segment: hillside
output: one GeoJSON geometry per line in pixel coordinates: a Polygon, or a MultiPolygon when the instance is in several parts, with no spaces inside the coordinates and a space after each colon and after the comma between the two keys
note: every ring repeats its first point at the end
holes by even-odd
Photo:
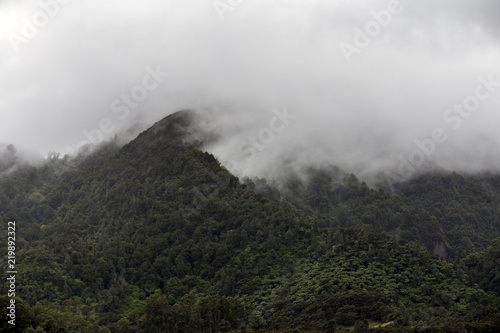
{"type": "MultiPolygon", "coordinates": [[[[57,332],[204,332],[252,329],[270,330],[302,327],[309,330],[363,329],[365,319],[372,325],[394,322],[378,331],[404,331],[412,327],[493,331],[500,312],[496,274],[490,274],[487,258],[498,255],[496,238],[500,237],[498,179],[495,175],[466,177],[454,174],[426,175],[399,185],[394,193],[371,189],[352,175],[344,175],[334,170],[313,170],[307,183],[291,178],[286,186],[278,188],[264,180],[240,180],[230,173],[210,154],[201,150],[202,142],[191,140],[192,124],[199,121],[195,113],[183,111],[163,119],[122,148],[112,141],[91,153],[73,159],[53,157],[40,167],[28,166],[0,179],[0,217],[2,221],[17,221],[16,250],[18,311],[16,329],[1,321],[1,331],[57,332]],[[435,255],[436,246],[446,249],[444,260],[435,255]]],[[[7,296],[2,296],[0,315],[6,317],[7,296]]],[[[2,267],[6,267],[6,257],[1,257],[2,267]]],[[[0,276],[6,282],[5,269],[0,276]]]]}
{"type": "Polygon", "coordinates": [[[266,180],[253,180],[245,179],[245,183],[258,192],[270,198],[283,198],[315,217],[316,224],[322,227],[359,227],[377,232],[387,233],[395,237],[417,242],[433,252],[448,260],[455,262],[474,252],[486,249],[500,234],[500,176],[492,174],[473,175],[460,175],[456,173],[435,172],[416,177],[404,183],[395,184],[393,192],[370,188],[351,174],[345,174],[336,168],[322,169],[312,168],[307,171],[307,181],[303,181],[296,175],[289,175],[285,182],[272,182],[268,185],[266,180]]]}

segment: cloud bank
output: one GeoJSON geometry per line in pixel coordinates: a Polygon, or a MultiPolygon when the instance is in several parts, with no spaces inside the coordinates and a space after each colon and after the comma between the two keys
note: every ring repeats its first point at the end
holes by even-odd
{"type": "Polygon", "coordinates": [[[207,147],[232,171],[239,175],[279,175],[284,169],[299,170],[305,166],[333,164],[364,177],[383,172],[402,180],[420,168],[430,166],[460,171],[499,170],[500,72],[500,4],[497,0],[389,1],[264,0],[168,1],[71,1],[67,0],[17,1],[3,0],[0,6],[0,142],[39,151],[43,155],[50,151],[69,152],[87,142],[110,138],[132,126],[143,129],[178,109],[193,108],[206,116],[205,128],[216,132],[221,139],[207,147]],[[290,114],[285,123],[278,115],[290,114]]]}

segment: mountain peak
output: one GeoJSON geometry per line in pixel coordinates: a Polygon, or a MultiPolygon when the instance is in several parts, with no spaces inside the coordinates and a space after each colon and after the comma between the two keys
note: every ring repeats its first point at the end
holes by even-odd
{"type": "Polygon", "coordinates": [[[178,111],[168,116],[157,122],[151,127],[140,134],[137,139],[142,140],[163,141],[174,141],[181,140],[187,136],[190,132],[190,128],[195,122],[197,115],[193,110],[186,109],[184,110],[178,111]]]}

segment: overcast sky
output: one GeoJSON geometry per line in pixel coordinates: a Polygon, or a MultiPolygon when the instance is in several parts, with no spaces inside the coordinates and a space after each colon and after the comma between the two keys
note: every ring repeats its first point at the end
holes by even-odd
{"type": "Polygon", "coordinates": [[[138,122],[143,129],[174,111],[184,108],[194,108],[210,116],[210,126],[225,138],[209,149],[235,173],[252,175],[281,168],[277,161],[285,161],[297,169],[308,163],[332,163],[361,174],[384,170],[390,167],[402,178],[422,164],[431,163],[453,170],[497,169],[500,165],[500,2],[496,0],[341,1],[327,0],[151,0],[147,1],[113,0],[69,0],[20,1],[0,0],[0,143],[37,151],[44,155],[49,151],[70,152],[89,139],[109,138],[138,122]],[[290,118],[272,120],[285,109],[290,118]],[[466,103],[471,111],[452,107],[466,103]]]}

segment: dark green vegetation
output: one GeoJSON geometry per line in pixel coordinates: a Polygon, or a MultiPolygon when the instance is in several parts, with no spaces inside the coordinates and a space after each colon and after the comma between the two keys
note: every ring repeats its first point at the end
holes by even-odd
{"type": "MultiPolygon", "coordinates": [[[[455,174],[426,175],[396,186],[392,193],[371,189],[351,175],[343,175],[337,170],[310,170],[308,182],[293,176],[278,189],[261,180],[241,182],[222,167],[213,156],[198,149],[199,142],[184,142],[193,114],[179,113],[163,120],[122,148],[110,143],[93,153],[71,160],[54,157],[41,167],[25,167],[0,179],[0,220],[4,226],[11,220],[16,220],[17,306],[17,332],[209,332],[238,330],[339,331],[344,330],[384,332],[416,331],[496,332],[500,319],[500,241],[494,239],[500,237],[500,177],[493,175],[466,177],[455,174]],[[388,322],[393,324],[377,328],[373,327],[388,322]],[[435,251],[449,260],[440,259],[435,251]]],[[[9,331],[5,313],[9,298],[2,291],[0,298],[0,331],[9,331]]],[[[5,281],[6,256],[2,254],[0,278],[5,281]]],[[[4,239],[1,251],[8,253],[4,239]]]]}

